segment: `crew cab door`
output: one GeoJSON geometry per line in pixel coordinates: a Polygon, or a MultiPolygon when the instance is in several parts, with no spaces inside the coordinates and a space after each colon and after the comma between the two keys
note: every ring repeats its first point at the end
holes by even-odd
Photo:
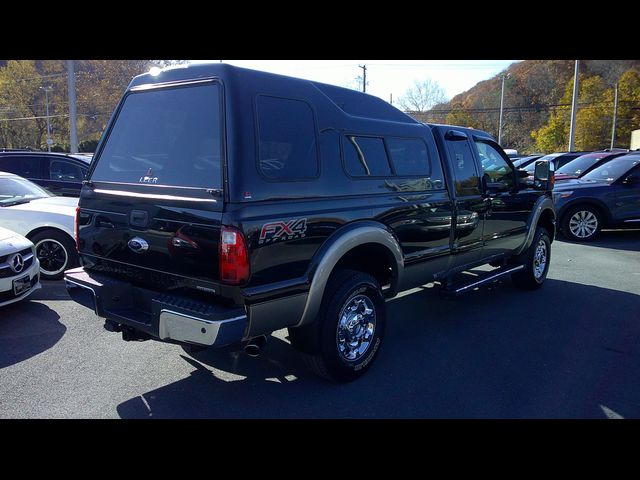
{"type": "Polygon", "coordinates": [[[481,191],[480,174],[472,150],[471,140],[465,132],[452,128],[444,132],[444,140],[449,158],[449,168],[452,177],[455,196],[454,212],[455,220],[452,247],[455,257],[452,266],[457,267],[479,261],[482,257],[482,239],[484,219],[487,206],[481,191]]]}
{"type": "Polygon", "coordinates": [[[511,252],[519,247],[525,240],[527,219],[539,194],[530,189],[524,190],[518,190],[515,169],[509,158],[497,143],[488,138],[473,136],[473,148],[482,170],[482,190],[487,209],[485,216],[483,235],[484,250],[483,255],[487,258],[492,256],[511,252]]]}

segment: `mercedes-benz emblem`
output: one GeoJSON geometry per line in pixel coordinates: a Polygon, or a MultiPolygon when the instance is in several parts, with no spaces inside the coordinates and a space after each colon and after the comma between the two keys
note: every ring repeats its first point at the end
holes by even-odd
{"type": "Polygon", "coordinates": [[[128,241],[128,246],[133,252],[138,253],[143,253],[147,251],[150,245],[143,239],[139,237],[134,237],[128,241]]]}
{"type": "Polygon", "coordinates": [[[16,273],[20,273],[24,268],[25,263],[24,259],[20,253],[16,253],[9,261],[10,268],[16,273]]]}

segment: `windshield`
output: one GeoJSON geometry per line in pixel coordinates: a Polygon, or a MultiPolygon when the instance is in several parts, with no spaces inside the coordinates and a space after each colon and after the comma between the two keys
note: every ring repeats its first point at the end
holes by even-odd
{"type": "Polygon", "coordinates": [[[618,179],[636,165],[640,164],[640,157],[636,156],[631,157],[622,157],[611,160],[596,168],[582,177],[585,180],[592,180],[612,182],[618,179]]]}
{"type": "Polygon", "coordinates": [[[8,206],[22,203],[26,203],[34,199],[48,197],[52,195],[35,184],[25,179],[18,177],[0,177],[0,206],[8,206]]]}
{"type": "Polygon", "coordinates": [[[91,181],[164,185],[204,188],[221,188],[221,132],[219,88],[215,83],[198,85],[155,89],[131,93],[127,96],[111,130],[104,147],[96,160],[97,164],[91,176],[91,181]]]}

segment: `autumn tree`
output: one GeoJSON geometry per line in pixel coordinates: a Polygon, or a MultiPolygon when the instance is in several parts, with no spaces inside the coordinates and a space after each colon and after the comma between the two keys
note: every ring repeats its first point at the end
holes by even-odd
{"type": "Polygon", "coordinates": [[[619,104],[617,114],[616,138],[613,146],[628,148],[630,144],[631,131],[640,128],[640,74],[635,70],[628,70],[621,75],[619,82],[619,87],[618,96],[619,104]]]}
{"type": "MultiPolygon", "coordinates": [[[[611,128],[611,107],[613,100],[613,89],[606,85],[601,77],[596,75],[586,78],[580,77],[578,100],[579,107],[576,115],[575,150],[594,150],[606,148],[609,144],[608,136],[611,128]]],[[[573,79],[566,86],[564,95],[560,101],[561,106],[551,115],[546,125],[532,132],[531,136],[535,141],[536,149],[542,152],[564,151],[568,149],[571,117],[571,107],[573,91],[573,79]]]]}

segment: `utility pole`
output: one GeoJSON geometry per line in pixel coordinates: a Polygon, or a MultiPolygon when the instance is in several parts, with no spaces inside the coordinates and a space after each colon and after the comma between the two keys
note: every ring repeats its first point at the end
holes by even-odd
{"type": "Polygon", "coordinates": [[[393,95],[394,94],[390,93],[390,103],[392,106],[393,102],[393,95]]]}
{"type": "Polygon", "coordinates": [[[78,149],[76,115],[76,98],[75,77],[74,60],[67,60],[68,82],[69,117],[70,125],[70,153],[78,153],[78,149]]]}
{"type": "Polygon", "coordinates": [[[579,60],[575,60],[575,65],[574,82],[573,93],[571,119],[570,129],[569,148],[570,152],[574,151],[574,144],[576,125],[576,117],[578,105],[579,79],[579,60]]]}
{"type": "Polygon", "coordinates": [[[358,65],[360,66],[358,67],[363,69],[363,93],[366,93],[366,74],[367,66],[365,65],[358,65]]]}
{"type": "Polygon", "coordinates": [[[44,90],[45,91],[46,101],[46,107],[47,129],[47,138],[46,142],[47,144],[48,152],[51,152],[51,145],[53,142],[51,138],[50,120],[49,113],[48,93],[52,90],[52,86],[47,86],[45,87],[39,87],[39,88],[44,90]]]}
{"type": "Polygon", "coordinates": [[[501,141],[502,135],[503,117],[504,95],[504,90],[506,74],[505,72],[502,76],[501,98],[500,105],[499,125],[498,136],[498,145],[502,145],[501,141]]]}
{"type": "Polygon", "coordinates": [[[611,147],[609,148],[613,149],[614,148],[616,129],[617,115],[618,97],[619,85],[616,81],[615,88],[614,106],[613,119],[612,133],[611,142],[611,147]]]}

